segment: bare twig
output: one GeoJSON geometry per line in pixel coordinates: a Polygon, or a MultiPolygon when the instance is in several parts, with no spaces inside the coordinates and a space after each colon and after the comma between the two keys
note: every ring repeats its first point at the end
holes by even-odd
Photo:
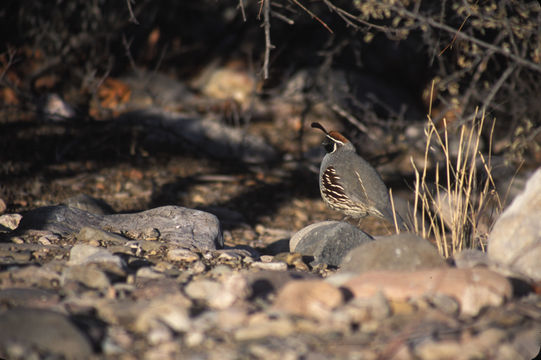
{"type": "Polygon", "coordinates": [[[391,205],[392,214],[393,218],[393,223],[395,228],[395,232],[398,234],[400,234],[400,229],[398,224],[397,213],[395,207],[394,201],[392,193],[392,189],[389,189],[389,194],[391,205]]]}
{"type": "Polygon", "coordinates": [[[491,90],[487,96],[486,97],[483,103],[483,113],[503,84],[516,68],[516,64],[513,64],[507,68],[502,74],[495,84],[493,86],[491,90]]]}
{"type": "Polygon", "coordinates": [[[471,97],[475,90],[475,86],[478,82],[481,77],[482,73],[485,71],[486,65],[489,60],[494,54],[494,52],[490,50],[486,52],[485,56],[479,59],[473,66],[476,66],[476,69],[473,75],[469,85],[467,89],[464,93],[461,100],[462,108],[460,112],[460,118],[464,118],[464,114],[466,110],[471,97]]]}
{"type": "MultiPolygon", "coordinates": [[[[470,16],[469,14],[464,20],[457,31],[450,43],[440,52],[438,56],[441,56],[447,49],[452,47],[456,40],[458,35],[458,33],[460,33],[463,27],[469,18],[470,16]]],[[[418,14],[417,12],[416,14],[418,14]]]]}
{"type": "Polygon", "coordinates": [[[105,72],[95,84],[94,83],[93,87],[91,83],[92,88],[91,92],[94,96],[95,94],[101,86],[107,77],[109,77],[110,73],[112,69],[113,63],[112,58],[109,58],[108,64],[105,72]]]}
{"type": "Polygon", "coordinates": [[[266,80],[269,76],[269,70],[268,72],[270,53],[271,49],[274,47],[271,43],[270,32],[270,0],[262,0],[263,11],[264,19],[265,45],[265,49],[263,69],[263,78],[266,80]]]}
{"type": "Polygon", "coordinates": [[[133,41],[133,39],[128,41],[124,33],[122,36],[122,42],[125,49],[125,52],[128,59],[133,70],[138,74],[139,74],[139,70],[131,53],[130,46],[131,48],[131,44],[133,41]]]}
{"type": "Polygon", "coordinates": [[[322,0],[327,6],[330,10],[336,12],[343,20],[346,24],[355,28],[358,28],[358,25],[353,22],[356,22],[369,28],[373,28],[383,32],[388,33],[395,31],[390,28],[371,23],[351,14],[345,10],[335,5],[329,0],[322,0]]]}
{"type": "Polygon", "coordinates": [[[436,21],[430,18],[412,12],[406,9],[395,6],[392,6],[392,9],[408,17],[427,24],[433,27],[456,35],[456,37],[473,43],[486,49],[487,49],[511,59],[521,66],[528,68],[537,72],[541,72],[541,65],[536,64],[517,55],[509,52],[502,48],[486,42],[475,37],[466,34],[462,32],[457,32],[457,30],[445,24],[436,21]]]}
{"type": "Polygon", "coordinates": [[[132,4],[135,4],[135,0],[126,0],[130,16],[129,21],[133,23],[138,25],[139,23],[135,16],[134,12],[133,11],[132,4]]]}
{"type": "Polygon", "coordinates": [[[316,15],[308,9],[297,0],[289,0],[291,1],[297,5],[307,13],[314,19],[321,23],[332,35],[333,32],[331,28],[323,21],[316,15]]]}
{"type": "Polygon", "coordinates": [[[348,120],[348,121],[358,129],[369,137],[375,140],[374,136],[373,135],[364,124],[359,121],[359,120],[336,103],[329,104],[333,110],[341,116],[348,120]]]}
{"type": "Polygon", "coordinates": [[[265,0],[260,0],[260,5],[257,17],[258,20],[262,19],[261,18],[261,13],[262,13],[265,2],[265,0]]]}
{"type": "MultiPolygon", "coordinates": [[[[390,5],[388,8],[402,15],[422,23],[427,24],[434,28],[440,29],[453,35],[453,41],[441,51],[440,55],[455,42],[457,38],[468,41],[486,49],[492,51],[510,59],[522,66],[537,72],[541,72],[541,65],[535,63],[505,49],[486,42],[480,39],[460,31],[464,25],[468,18],[466,18],[458,30],[441,22],[422,15],[417,12],[413,12],[396,5],[390,5]]],[[[335,11],[344,19],[348,25],[354,26],[353,21],[361,23],[364,25],[389,33],[390,29],[386,27],[379,26],[363,20],[343,10],[332,4],[330,0],[322,0],[330,9],[335,11]],[[352,20],[347,22],[346,18],[352,20]]],[[[297,0],[289,0],[293,1],[298,4],[297,0]]]]}
{"type": "Polygon", "coordinates": [[[245,11],[244,4],[243,0],[239,0],[239,4],[238,6],[241,10],[242,17],[244,22],[248,21],[247,20],[245,11]]]}
{"type": "Polygon", "coordinates": [[[271,15],[274,17],[283,21],[290,25],[294,25],[294,20],[289,18],[282,14],[275,11],[271,11],[271,15]]]}
{"type": "Polygon", "coordinates": [[[3,68],[0,74],[0,82],[2,81],[5,75],[14,62],[16,51],[15,49],[11,48],[9,48],[7,52],[8,56],[7,61],[7,63],[3,68]]]}

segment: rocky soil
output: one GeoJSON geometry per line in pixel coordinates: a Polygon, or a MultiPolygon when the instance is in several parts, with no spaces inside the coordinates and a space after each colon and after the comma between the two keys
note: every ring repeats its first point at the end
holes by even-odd
{"type": "MultiPolygon", "coordinates": [[[[245,95],[253,86],[250,78],[240,77],[237,103],[252,109],[253,121],[240,125],[216,84],[224,74],[219,74],[195,96],[183,84],[159,79],[139,89],[140,82],[122,79],[131,90],[130,100],[106,111],[104,119],[87,121],[54,118],[57,106],[41,117],[5,123],[3,178],[0,206],[0,357],[12,359],[68,358],[121,359],[530,359],[537,357],[541,343],[541,225],[541,169],[524,177],[525,184],[489,233],[488,252],[467,249],[445,260],[430,241],[411,233],[394,234],[393,226],[377,219],[347,220],[325,207],[319,196],[317,179],[321,134],[307,130],[312,119],[337,127],[341,126],[324,106],[316,107],[305,117],[295,97],[259,101],[245,95]]],[[[411,192],[402,179],[410,157],[420,155],[404,140],[374,148],[370,139],[359,146],[371,160],[390,149],[401,154],[377,166],[401,203],[412,200],[411,192]]]]}

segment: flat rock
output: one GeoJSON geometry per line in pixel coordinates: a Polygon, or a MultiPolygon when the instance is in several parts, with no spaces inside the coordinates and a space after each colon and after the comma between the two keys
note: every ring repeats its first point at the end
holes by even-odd
{"type": "MultiPolygon", "coordinates": [[[[266,321],[251,322],[248,326],[238,329],[234,334],[235,340],[239,341],[262,340],[266,341],[270,338],[281,337],[288,337],[295,333],[295,327],[290,319],[286,318],[280,318],[276,319],[263,319],[266,321]]],[[[269,352],[265,352],[262,357],[268,356],[269,352]]]]}
{"type": "Polygon", "coordinates": [[[68,282],[73,281],[81,283],[89,288],[102,290],[106,289],[110,286],[110,282],[108,278],[105,273],[96,266],[88,265],[90,266],[77,265],[79,266],[71,266],[64,269],[62,273],[61,279],[61,283],[64,287],[68,282]]]}
{"type": "Polygon", "coordinates": [[[325,221],[312,224],[300,230],[291,237],[290,244],[290,251],[299,253],[306,256],[314,256],[313,264],[319,264],[321,263],[335,266],[339,265],[346,254],[351,250],[362,244],[370,242],[374,239],[368,234],[348,223],[335,221],[325,221]]]}
{"type": "Polygon", "coordinates": [[[274,309],[292,314],[323,319],[329,316],[332,310],[340,306],[343,302],[342,292],[336,287],[322,280],[302,280],[288,282],[279,292],[274,303],[274,309]]]}
{"type": "Polygon", "coordinates": [[[60,300],[60,296],[52,291],[35,288],[8,288],[0,290],[0,303],[12,307],[21,307],[44,308],[49,308],[57,304],[60,300]]]}
{"type": "Polygon", "coordinates": [[[256,261],[256,262],[251,263],[251,267],[263,270],[278,271],[286,271],[288,267],[287,263],[281,261],[277,261],[267,262],[256,261]]]}
{"type": "Polygon", "coordinates": [[[187,307],[190,303],[182,294],[170,294],[152,300],[152,302],[141,308],[141,312],[137,313],[137,317],[134,326],[135,330],[139,332],[146,332],[163,324],[167,325],[171,329],[178,332],[181,331],[187,331],[190,327],[190,321],[187,307]]]}
{"type": "Polygon", "coordinates": [[[90,264],[103,264],[108,263],[120,268],[124,268],[124,263],[121,258],[117,256],[110,253],[107,249],[84,244],[78,244],[74,245],[70,251],[70,258],[67,265],[74,266],[90,264]]]}
{"type": "Polygon", "coordinates": [[[85,226],[77,233],[76,237],[78,241],[86,243],[97,244],[105,242],[109,244],[120,245],[124,244],[129,240],[122,236],[97,228],[85,226]]]}
{"type": "Polygon", "coordinates": [[[76,359],[89,358],[93,351],[90,342],[86,337],[65,315],[55,312],[47,310],[26,308],[16,308],[0,313],[0,356],[7,358],[11,347],[16,345],[21,346],[26,350],[37,349],[42,356],[46,354],[53,355],[70,359],[76,359]]]}
{"type": "Polygon", "coordinates": [[[20,224],[19,230],[45,230],[65,236],[70,234],[77,233],[84,227],[99,227],[102,220],[103,216],[92,214],[83,210],[62,205],[50,206],[37,208],[23,214],[23,218],[20,224]]]}
{"type": "Polygon", "coordinates": [[[489,258],[537,281],[541,281],[541,268],[540,264],[541,252],[541,169],[538,169],[529,179],[523,192],[515,198],[509,207],[504,211],[496,222],[489,236],[488,245],[488,254],[489,258]]]}
{"type": "Polygon", "coordinates": [[[200,279],[192,281],[185,287],[184,291],[191,299],[203,301],[212,308],[217,309],[225,309],[229,307],[239,299],[243,298],[247,295],[246,286],[246,281],[241,275],[230,275],[223,282],[205,279],[200,279]]]}
{"type": "Polygon", "coordinates": [[[20,225],[20,230],[47,230],[65,236],[79,233],[85,227],[101,229],[110,232],[124,234],[132,238],[141,240],[158,238],[162,241],[174,246],[206,250],[212,250],[223,247],[223,239],[219,221],[214,215],[201,211],[175,206],[164,206],[137,213],[129,214],[99,215],[75,208],[60,205],[34,209],[24,215],[20,225]]]}
{"type": "Polygon", "coordinates": [[[168,250],[167,255],[167,259],[170,261],[178,261],[190,263],[196,261],[200,258],[198,254],[187,249],[179,248],[174,248],[176,249],[172,249],[168,250]]]}
{"type": "Polygon", "coordinates": [[[166,295],[176,294],[180,294],[180,289],[177,283],[174,279],[166,278],[157,280],[151,279],[136,279],[135,286],[136,286],[132,293],[132,296],[137,299],[151,300],[155,298],[162,297],[166,295]]]}
{"type": "Polygon", "coordinates": [[[379,237],[375,241],[367,242],[355,248],[345,256],[341,265],[341,271],[359,273],[377,270],[402,270],[406,271],[445,266],[445,261],[439,254],[436,248],[426,240],[410,233],[403,233],[386,237],[379,237]]]}
{"type": "Polygon", "coordinates": [[[376,271],[366,272],[347,281],[343,286],[350,290],[354,296],[358,298],[371,297],[381,292],[388,298],[394,300],[404,300],[437,294],[448,295],[458,300],[462,314],[475,317],[484,306],[499,306],[512,297],[512,287],[510,283],[505,277],[487,269],[480,268],[466,269],[441,268],[407,272],[401,271],[376,271]]]}
{"type": "Polygon", "coordinates": [[[19,268],[15,268],[10,269],[10,276],[13,280],[23,282],[26,286],[35,285],[47,289],[56,287],[60,281],[60,275],[55,271],[46,266],[41,266],[32,265],[19,268]]]}
{"type": "Polygon", "coordinates": [[[120,325],[132,331],[139,333],[146,333],[152,329],[159,328],[164,324],[176,331],[186,331],[189,326],[189,319],[188,308],[191,303],[183,294],[177,293],[164,293],[151,299],[144,299],[136,301],[125,299],[121,301],[103,301],[95,305],[100,318],[109,323],[120,325]]]}

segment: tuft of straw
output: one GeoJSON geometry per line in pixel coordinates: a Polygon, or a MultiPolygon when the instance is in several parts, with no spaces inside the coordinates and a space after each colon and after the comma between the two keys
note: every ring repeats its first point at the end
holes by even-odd
{"type": "Polygon", "coordinates": [[[427,125],[425,129],[426,143],[422,173],[410,158],[415,175],[413,220],[414,232],[425,238],[433,238],[441,255],[447,257],[466,248],[478,248],[484,251],[486,247],[485,240],[492,225],[485,228],[480,226],[481,219],[490,210],[489,201],[496,199],[497,212],[501,212],[503,206],[499,196],[495,189],[495,184],[491,172],[492,139],[495,121],[491,127],[488,154],[484,155],[479,148],[483,128],[485,121],[485,112],[479,118],[477,110],[471,122],[461,124],[458,129],[460,133],[458,151],[455,157],[451,154],[449,140],[449,131],[446,119],[443,119],[443,129],[438,130],[429,113],[427,117],[427,125]],[[442,167],[437,161],[435,165],[434,184],[428,183],[427,170],[431,144],[439,148],[444,155],[445,163],[442,167]]]}

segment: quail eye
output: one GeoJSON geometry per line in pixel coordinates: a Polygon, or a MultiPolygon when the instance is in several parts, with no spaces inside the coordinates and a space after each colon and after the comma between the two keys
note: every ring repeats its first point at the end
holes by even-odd
{"type": "Polygon", "coordinates": [[[324,148],[327,153],[332,153],[335,149],[336,143],[328,139],[325,139],[322,143],[322,144],[324,148]]]}

